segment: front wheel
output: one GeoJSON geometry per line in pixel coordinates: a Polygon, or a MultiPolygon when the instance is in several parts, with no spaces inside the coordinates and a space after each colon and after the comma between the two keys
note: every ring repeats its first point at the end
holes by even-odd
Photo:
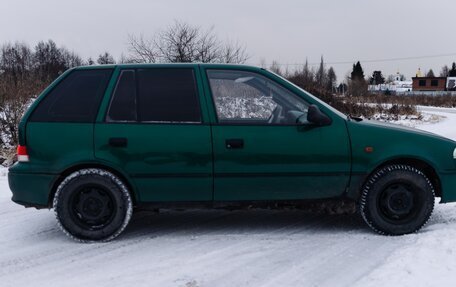
{"type": "Polygon", "coordinates": [[[375,231],[381,234],[392,235],[401,235],[415,232],[419,230],[429,219],[434,207],[434,198],[435,198],[433,185],[423,172],[409,165],[398,165],[389,165],[381,168],[372,174],[368,179],[362,190],[360,205],[360,212],[365,222],[375,231]]]}
{"type": "Polygon", "coordinates": [[[53,206],[60,227],[66,235],[78,241],[84,242],[99,241],[108,241],[113,239],[119,235],[126,227],[132,215],[132,200],[129,192],[124,183],[115,175],[105,170],[92,168],[94,169],[84,169],[74,172],[64,179],[58,187],[54,197],[53,206]]]}

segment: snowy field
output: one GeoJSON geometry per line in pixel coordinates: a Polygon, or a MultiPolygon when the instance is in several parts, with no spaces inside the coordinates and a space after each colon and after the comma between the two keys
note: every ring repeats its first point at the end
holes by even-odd
{"type": "MultiPolygon", "coordinates": [[[[135,214],[127,230],[116,241],[99,244],[79,244],[68,239],[58,228],[52,211],[44,210],[26,209],[10,201],[11,194],[8,188],[5,169],[0,169],[0,286],[183,286],[187,287],[206,286],[341,286],[456,286],[456,204],[437,205],[430,221],[418,234],[395,237],[379,236],[370,231],[356,215],[317,216],[297,211],[196,211],[152,213],[142,212],[135,214]]],[[[439,123],[412,124],[416,127],[456,139],[456,109],[420,107],[422,113],[442,116],[439,123]]]]}

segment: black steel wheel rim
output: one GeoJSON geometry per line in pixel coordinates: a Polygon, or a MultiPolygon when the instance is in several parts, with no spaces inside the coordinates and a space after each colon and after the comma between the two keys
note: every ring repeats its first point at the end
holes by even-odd
{"type": "Polygon", "coordinates": [[[72,218],[76,223],[80,227],[87,230],[98,230],[103,228],[110,224],[115,216],[117,207],[114,199],[109,190],[101,186],[95,185],[86,185],[79,188],[75,191],[70,199],[70,213],[72,218]]]}
{"type": "Polygon", "coordinates": [[[411,185],[406,183],[398,182],[389,185],[383,189],[379,196],[378,205],[381,216],[390,223],[399,224],[407,223],[414,218],[418,211],[421,204],[418,196],[411,185]]]}

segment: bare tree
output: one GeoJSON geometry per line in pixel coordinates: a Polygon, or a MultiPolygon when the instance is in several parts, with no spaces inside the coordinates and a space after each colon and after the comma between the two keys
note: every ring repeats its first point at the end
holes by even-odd
{"type": "Polygon", "coordinates": [[[156,46],[158,49],[163,62],[193,62],[198,61],[198,42],[200,42],[200,28],[184,23],[176,21],[175,24],[160,32],[155,40],[156,46]]]}
{"type": "Polygon", "coordinates": [[[214,32],[214,28],[204,30],[200,27],[191,25],[183,22],[176,21],[174,24],[165,29],[158,32],[150,39],[145,39],[143,35],[136,36],[132,35],[129,36],[128,47],[129,54],[127,58],[127,62],[142,63],[171,62],[171,63],[182,62],[227,63],[243,63],[249,58],[244,47],[238,43],[224,42],[219,40],[214,32]]]}
{"type": "Polygon", "coordinates": [[[146,40],[142,34],[138,35],[140,36],[130,35],[128,37],[128,46],[129,56],[125,58],[125,62],[136,63],[155,63],[158,57],[158,53],[156,49],[154,41],[146,40]]]}
{"type": "Polygon", "coordinates": [[[278,62],[274,60],[269,68],[269,70],[279,75],[282,75],[282,71],[278,62]]]}
{"type": "Polygon", "coordinates": [[[66,69],[84,65],[85,64],[81,57],[74,52],[72,50],[71,52],[64,48],[61,48],[61,50],[63,61],[66,69]]]}
{"type": "Polygon", "coordinates": [[[2,46],[0,50],[0,71],[1,75],[16,84],[28,76],[29,71],[32,69],[33,61],[33,54],[27,44],[17,42],[14,44],[8,43],[2,46]]]}
{"type": "Polygon", "coordinates": [[[31,77],[29,79],[25,79],[15,84],[8,80],[7,77],[0,77],[0,125],[4,144],[8,146],[13,146],[17,145],[17,140],[18,136],[17,132],[17,128],[23,114],[27,108],[32,96],[38,93],[42,86],[37,80],[31,77]]]}
{"type": "Polygon", "coordinates": [[[221,49],[220,54],[218,61],[222,63],[232,63],[241,64],[245,63],[248,59],[249,57],[244,46],[241,45],[237,42],[228,42],[223,45],[221,49]]]}
{"type": "Polygon", "coordinates": [[[37,75],[33,69],[33,53],[27,45],[22,43],[4,44],[0,50],[0,132],[1,144],[5,147],[13,146],[17,144],[17,126],[21,118],[23,113],[27,107],[31,97],[37,94],[44,86],[37,81],[37,75]]]}
{"type": "Polygon", "coordinates": [[[213,26],[209,30],[205,31],[198,31],[198,37],[196,47],[196,61],[205,63],[216,62],[222,53],[219,41],[216,36],[213,32],[213,26]]]}
{"type": "Polygon", "coordinates": [[[60,48],[51,40],[46,42],[42,41],[38,43],[33,52],[27,45],[22,43],[8,44],[3,45],[0,50],[0,144],[4,147],[8,148],[17,144],[17,127],[23,114],[36,95],[46,86],[59,75],[69,68],[83,64],[82,59],[76,54],[67,50],[66,48],[60,48]]]}
{"type": "Polygon", "coordinates": [[[41,41],[35,46],[34,59],[34,68],[36,72],[40,78],[43,82],[49,82],[53,80],[67,69],[68,69],[62,54],[62,50],[58,48],[55,42],[49,39],[47,42],[41,41]]]}

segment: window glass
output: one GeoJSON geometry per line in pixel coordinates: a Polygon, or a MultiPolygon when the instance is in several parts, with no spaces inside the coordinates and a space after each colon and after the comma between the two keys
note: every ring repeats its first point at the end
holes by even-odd
{"type": "Polygon", "coordinates": [[[438,86],[438,80],[431,80],[431,86],[438,86]]]}
{"type": "Polygon", "coordinates": [[[302,116],[306,119],[307,113],[308,105],[304,100],[272,81],[259,74],[250,72],[230,70],[208,70],[208,76],[215,105],[219,122],[231,122],[265,124],[296,124],[298,119],[302,116]]]}
{"type": "Polygon", "coordinates": [[[135,72],[132,70],[125,70],[121,72],[118,80],[109,109],[107,117],[107,121],[137,121],[136,102],[136,93],[135,72]]]}
{"type": "Polygon", "coordinates": [[[97,69],[95,70],[76,70],[72,72],[67,76],[52,90],[41,101],[31,116],[30,121],[41,122],[94,122],[95,118],[97,114],[99,105],[111,75],[112,69],[97,69]]]}
{"type": "Polygon", "coordinates": [[[419,86],[426,86],[426,80],[419,80],[419,86]]]}
{"type": "Polygon", "coordinates": [[[192,69],[176,69],[141,69],[137,71],[138,83],[138,104],[139,120],[146,122],[200,122],[201,118],[199,104],[194,75],[192,69]]]}

